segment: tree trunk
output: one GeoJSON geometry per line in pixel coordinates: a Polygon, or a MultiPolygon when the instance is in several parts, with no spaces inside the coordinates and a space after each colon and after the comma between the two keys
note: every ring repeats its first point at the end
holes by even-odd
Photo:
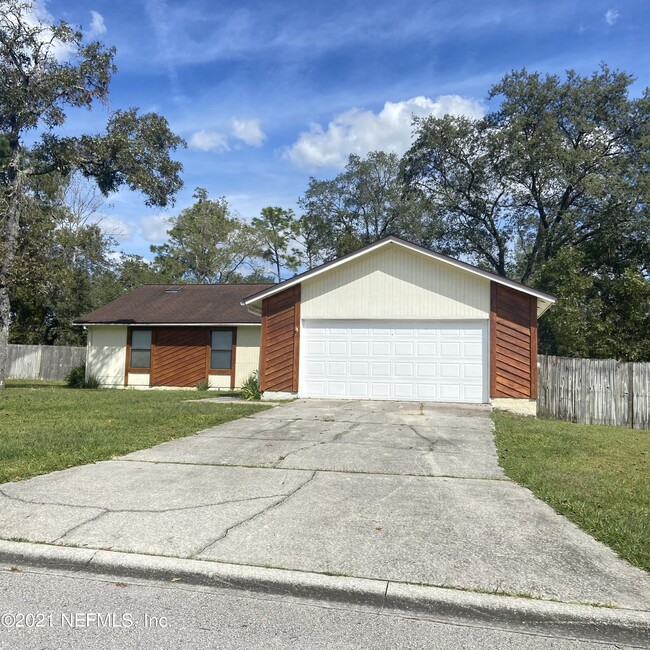
{"type": "Polygon", "coordinates": [[[9,330],[10,308],[10,301],[8,288],[4,286],[0,288],[0,390],[5,389],[5,381],[8,371],[8,340],[9,330]]]}
{"type": "Polygon", "coordinates": [[[8,185],[8,192],[6,208],[6,213],[4,217],[5,225],[3,255],[0,261],[0,390],[5,389],[5,381],[8,370],[8,343],[11,311],[9,289],[10,278],[13,268],[18,239],[19,225],[20,179],[18,170],[19,158],[18,137],[10,139],[11,155],[7,169],[8,185]]]}

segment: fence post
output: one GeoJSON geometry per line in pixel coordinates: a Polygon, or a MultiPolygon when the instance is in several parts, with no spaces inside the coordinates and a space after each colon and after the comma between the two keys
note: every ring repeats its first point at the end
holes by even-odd
{"type": "Polygon", "coordinates": [[[632,430],[634,427],[634,362],[627,362],[628,370],[628,416],[629,426],[632,430]]]}

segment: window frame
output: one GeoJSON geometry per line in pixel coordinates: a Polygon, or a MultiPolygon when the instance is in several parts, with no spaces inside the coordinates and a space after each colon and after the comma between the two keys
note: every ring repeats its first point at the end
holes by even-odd
{"type": "Polygon", "coordinates": [[[209,330],[207,349],[208,360],[207,358],[208,373],[212,375],[231,375],[231,387],[234,387],[235,370],[236,362],[236,349],[237,327],[212,327],[209,330]],[[224,369],[213,369],[211,366],[212,354],[212,336],[213,332],[231,332],[231,364],[230,368],[224,369]]]}
{"type": "MultiPolygon", "coordinates": [[[[127,381],[129,373],[139,373],[144,374],[151,373],[153,362],[153,355],[155,344],[155,329],[151,327],[129,327],[128,329],[126,357],[126,367],[127,381]],[[149,349],[150,357],[150,362],[148,368],[134,367],[131,366],[133,348],[132,344],[133,332],[136,331],[151,331],[151,341],[149,349]]],[[[145,348],[134,348],[137,350],[142,350],[145,348]]],[[[125,381],[125,385],[129,382],[125,381]]]]}

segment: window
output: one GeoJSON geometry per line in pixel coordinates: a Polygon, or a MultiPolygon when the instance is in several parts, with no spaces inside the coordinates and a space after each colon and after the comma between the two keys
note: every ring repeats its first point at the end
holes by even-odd
{"type": "Polygon", "coordinates": [[[232,330],[216,330],[211,332],[211,362],[210,367],[214,370],[230,370],[232,366],[232,352],[233,334],[232,330]]]}
{"type": "Polygon", "coordinates": [[[131,349],[130,368],[135,369],[149,369],[151,364],[151,352],[152,330],[144,330],[134,329],[131,333],[131,349]]]}

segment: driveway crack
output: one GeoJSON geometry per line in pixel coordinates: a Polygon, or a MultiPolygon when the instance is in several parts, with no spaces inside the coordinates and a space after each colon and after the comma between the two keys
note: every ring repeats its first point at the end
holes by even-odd
{"type": "Polygon", "coordinates": [[[174,508],[153,509],[108,508],[101,506],[82,505],[53,502],[34,501],[9,495],[0,490],[0,494],[11,500],[26,504],[48,506],[53,505],[63,507],[92,509],[93,510],[102,510],[103,512],[83,523],[75,526],[75,528],[93,520],[102,514],[111,513],[149,513],[153,514],[160,513],[178,512],[188,510],[215,507],[236,503],[275,498],[284,497],[286,494],[276,494],[242,498],[188,506],[182,506],[174,508]]]}
{"type": "Polygon", "coordinates": [[[235,523],[227,528],[215,539],[210,542],[195,553],[190,557],[196,557],[202,554],[227,537],[231,531],[258,518],[276,508],[286,503],[288,500],[313,481],[317,473],[315,470],[310,477],[297,487],[273,503],[259,511],[235,523]]]}
{"type": "Polygon", "coordinates": [[[435,443],[429,438],[425,436],[419,432],[417,430],[413,425],[408,425],[409,427],[415,434],[417,436],[426,442],[429,448],[429,451],[434,451],[434,445],[435,443]]]}
{"type": "Polygon", "coordinates": [[[61,541],[70,534],[80,528],[97,520],[101,517],[105,515],[110,511],[104,510],[96,515],[72,527],[57,538],[53,540],[53,544],[54,543],[61,541]]]}
{"type": "Polygon", "coordinates": [[[48,506],[53,505],[57,506],[75,508],[92,509],[94,510],[103,509],[99,506],[69,504],[57,502],[47,502],[30,500],[6,493],[4,490],[0,489],[0,495],[8,499],[22,503],[34,505],[39,505],[48,506]]]}
{"type": "Polygon", "coordinates": [[[279,468],[280,463],[284,462],[288,457],[301,451],[307,450],[326,443],[328,441],[318,441],[313,443],[288,452],[284,455],[279,457],[278,459],[271,467],[275,469],[279,468]]]}

